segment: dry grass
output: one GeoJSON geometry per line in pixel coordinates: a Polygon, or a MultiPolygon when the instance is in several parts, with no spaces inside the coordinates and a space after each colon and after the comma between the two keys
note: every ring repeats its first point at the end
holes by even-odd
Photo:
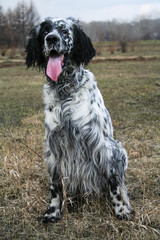
{"type": "Polygon", "coordinates": [[[100,56],[105,57],[118,57],[122,55],[127,57],[130,56],[134,56],[136,57],[141,56],[145,57],[146,56],[159,56],[159,47],[160,41],[158,40],[150,40],[146,41],[142,41],[128,42],[127,45],[127,50],[126,52],[122,54],[121,51],[120,43],[116,41],[111,42],[109,41],[99,43],[95,43],[96,51],[99,53],[96,55],[100,56]]]}
{"type": "Polygon", "coordinates": [[[110,111],[115,129],[115,134],[116,138],[122,141],[128,152],[129,158],[129,167],[126,176],[126,184],[130,194],[132,204],[135,208],[136,214],[134,221],[118,221],[113,215],[109,207],[105,201],[99,198],[93,200],[86,198],[83,204],[71,212],[65,212],[62,220],[55,224],[42,225],[37,220],[45,211],[49,201],[48,176],[45,163],[43,160],[43,143],[44,139],[43,112],[41,104],[41,91],[43,83],[42,75],[32,70],[28,72],[22,67],[14,67],[7,69],[0,69],[0,92],[2,99],[0,106],[1,121],[0,164],[1,167],[0,174],[1,179],[0,184],[0,239],[38,239],[111,239],[134,239],[155,240],[160,238],[160,194],[159,190],[160,182],[160,111],[159,107],[160,97],[160,88],[156,83],[160,81],[159,74],[159,61],[152,62],[131,62],[91,64],[89,67],[95,74],[107,107],[110,111]]]}

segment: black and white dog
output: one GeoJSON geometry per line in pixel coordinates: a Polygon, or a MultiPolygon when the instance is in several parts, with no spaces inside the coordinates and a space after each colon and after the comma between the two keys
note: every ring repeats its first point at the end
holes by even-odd
{"type": "Polygon", "coordinates": [[[49,207],[45,214],[42,218],[42,222],[53,222],[61,218],[62,212],[63,194],[64,188],[68,196],[73,196],[79,193],[87,193],[91,194],[95,193],[104,195],[109,199],[115,214],[119,219],[129,219],[133,213],[129,201],[124,183],[124,177],[128,163],[127,154],[121,143],[114,140],[112,124],[109,113],[105,107],[103,99],[95,81],[93,74],[89,71],[84,69],[83,65],[88,64],[91,59],[95,56],[95,51],[90,40],[83,31],[76,20],[71,18],[64,19],[58,18],[49,18],[31,30],[26,51],[27,52],[26,63],[28,67],[37,67],[44,70],[47,77],[47,83],[44,87],[43,92],[44,100],[46,148],[46,160],[51,181],[51,202],[49,207]]]}

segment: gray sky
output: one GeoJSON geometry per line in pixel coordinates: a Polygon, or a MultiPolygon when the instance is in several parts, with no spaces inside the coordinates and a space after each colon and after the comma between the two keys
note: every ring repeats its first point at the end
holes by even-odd
{"type": "MultiPolygon", "coordinates": [[[[111,20],[116,19],[120,21],[126,21],[137,20],[144,17],[157,18],[160,16],[160,0],[149,0],[151,1],[143,0],[136,0],[132,1],[126,0],[71,0],[32,0],[33,4],[37,9],[40,15],[42,20],[48,16],[53,17],[66,17],[70,16],[80,19],[78,20],[89,22],[94,20],[99,21],[111,20]]],[[[0,4],[1,4],[4,10],[6,10],[9,8],[13,9],[17,4],[19,2],[23,2],[23,0],[4,0],[0,0],[0,4]]],[[[24,0],[26,2],[30,3],[31,0],[24,0]]]]}

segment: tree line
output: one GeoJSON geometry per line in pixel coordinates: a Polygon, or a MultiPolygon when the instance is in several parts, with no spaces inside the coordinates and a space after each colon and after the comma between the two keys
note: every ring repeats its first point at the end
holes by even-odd
{"type": "Polygon", "coordinates": [[[3,8],[4,7],[0,6],[0,46],[1,48],[5,47],[10,48],[21,48],[25,47],[27,39],[27,37],[32,27],[40,22],[40,17],[36,9],[32,3],[32,0],[29,5],[23,1],[18,3],[16,7],[12,10],[13,9],[9,9],[5,12],[4,13],[3,8]]]}
{"type": "MultiPolygon", "coordinates": [[[[101,22],[97,22],[93,21],[89,23],[81,22],[81,24],[85,32],[88,34],[92,41],[96,42],[107,41],[119,41],[122,47],[124,47],[124,52],[125,50],[126,42],[140,40],[160,39],[160,19],[141,19],[133,22],[127,23],[118,22],[117,20],[101,22]]],[[[41,20],[40,16],[33,4],[32,1],[28,5],[25,1],[20,1],[14,9],[8,9],[5,13],[2,8],[4,7],[0,6],[0,48],[24,48],[26,45],[28,35],[32,27],[40,22],[41,20]]]]}
{"type": "Polygon", "coordinates": [[[130,22],[131,23],[126,23],[118,22],[117,20],[102,22],[92,22],[88,23],[82,22],[83,27],[87,34],[91,37],[92,41],[98,42],[101,41],[119,41],[126,40],[128,41],[143,40],[160,39],[160,18],[158,19],[149,19],[146,18],[130,22]]]}
{"type": "Polygon", "coordinates": [[[133,42],[139,40],[153,40],[160,39],[160,18],[158,19],[149,19],[146,18],[130,22],[131,23],[126,23],[118,22],[117,20],[102,22],[92,22],[88,23],[82,22],[82,26],[85,31],[90,37],[94,42],[109,41],[118,41],[120,45],[121,49],[122,52],[126,52],[127,48],[128,42],[133,42]]]}

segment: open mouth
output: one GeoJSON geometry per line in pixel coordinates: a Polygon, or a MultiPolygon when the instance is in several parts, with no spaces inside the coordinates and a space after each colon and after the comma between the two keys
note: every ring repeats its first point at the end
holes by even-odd
{"type": "Polygon", "coordinates": [[[55,50],[51,50],[49,54],[50,57],[57,57],[61,55],[55,50]]]}
{"type": "Polygon", "coordinates": [[[58,79],[58,77],[62,70],[62,68],[64,64],[64,55],[61,55],[54,50],[51,50],[48,60],[46,72],[47,76],[53,81],[56,82],[58,79]]]}

